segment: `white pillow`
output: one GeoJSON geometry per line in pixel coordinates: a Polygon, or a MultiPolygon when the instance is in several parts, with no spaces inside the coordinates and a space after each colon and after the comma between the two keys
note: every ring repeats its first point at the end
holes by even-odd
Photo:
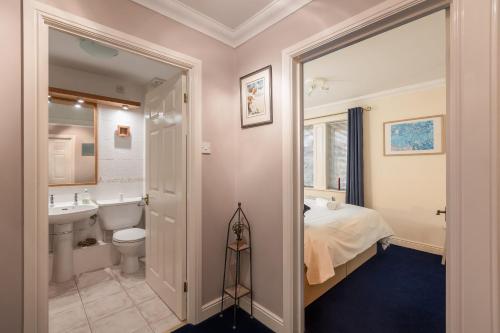
{"type": "Polygon", "coordinates": [[[323,207],[325,207],[326,208],[329,201],[328,199],[317,197],[319,198],[316,198],[315,202],[316,206],[323,207]]]}

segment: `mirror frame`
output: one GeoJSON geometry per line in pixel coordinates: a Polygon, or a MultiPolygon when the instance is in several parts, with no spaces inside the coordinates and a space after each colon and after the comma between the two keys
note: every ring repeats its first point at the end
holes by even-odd
{"type": "Polygon", "coordinates": [[[93,109],[94,129],[94,156],[95,160],[94,167],[94,179],[93,181],[77,183],[53,184],[48,183],[49,187],[75,186],[93,185],[97,185],[98,181],[98,117],[98,112],[97,103],[89,101],[84,98],[77,95],[68,96],[66,93],[63,97],[56,89],[49,88],[49,95],[52,101],[57,100],[77,103],[79,98],[84,100],[83,105],[91,107],[93,109]]]}

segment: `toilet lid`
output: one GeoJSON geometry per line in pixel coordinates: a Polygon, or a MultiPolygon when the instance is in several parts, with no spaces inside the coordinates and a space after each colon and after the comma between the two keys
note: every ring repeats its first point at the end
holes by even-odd
{"type": "Polygon", "coordinates": [[[117,242],[130,242],[137,241],[141,240],[145,238],[145,230],[140,228],[129,228],[131,229],[127,229],[115,232],[113,235],[113,240],[117,242]]]}

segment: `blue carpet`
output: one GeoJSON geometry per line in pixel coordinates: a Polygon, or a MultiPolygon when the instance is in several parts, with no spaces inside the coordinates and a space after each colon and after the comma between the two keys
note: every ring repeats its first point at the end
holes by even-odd
{"type": "Polygon", "coordinates": [[[354,272],[344,280],[306,308],[306,333],[438,333],[445,332],[445,268],[440,262],[442,257],[392,245],[385,252],[379,248],[378,254],[354,272]]]}
{"type": "Polygon", "coordinates": [[[251,333],[272,333],[272,331],[267,328],[257,320],[252,318],[245,312],[241,310],[238,310],[237,315],[237,328],[233,330],[232,328],[233,322],[233,306],[224,311],[224,316],[221,318],[218,314],[195,326],[189,325],[184,326],[173,332],[176,333],[251,333]]]}
{"type": "MultiPolygon", "coordinates": [[[[442,257],[391,245],[385,252],[379,248],[378,254],[325,294],[312,304],[306,308],[306,333],[445,333],[445,268],[440,263],[442,257]]],[[[221,319],[218,314],[195,326],[189,324],[175,331],[175,333],[266,333],[271,331],[243,311],[238,310],[238,326],[236,330],[232,329],[232,308],[228,308],[221,319]]]]}

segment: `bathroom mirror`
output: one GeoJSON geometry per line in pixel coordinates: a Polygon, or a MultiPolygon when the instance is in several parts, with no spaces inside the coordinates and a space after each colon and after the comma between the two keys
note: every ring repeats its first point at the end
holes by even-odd
{"type": "Polygon", "coordinates": [[[73,98],[61,97],[49,92],[49,102],[48,106],[49,120],[48,142],[49,172],[49,186],[92,185],[97,184],[97,111],[96,104],[86,101],[78,97],[73,98]]]}

